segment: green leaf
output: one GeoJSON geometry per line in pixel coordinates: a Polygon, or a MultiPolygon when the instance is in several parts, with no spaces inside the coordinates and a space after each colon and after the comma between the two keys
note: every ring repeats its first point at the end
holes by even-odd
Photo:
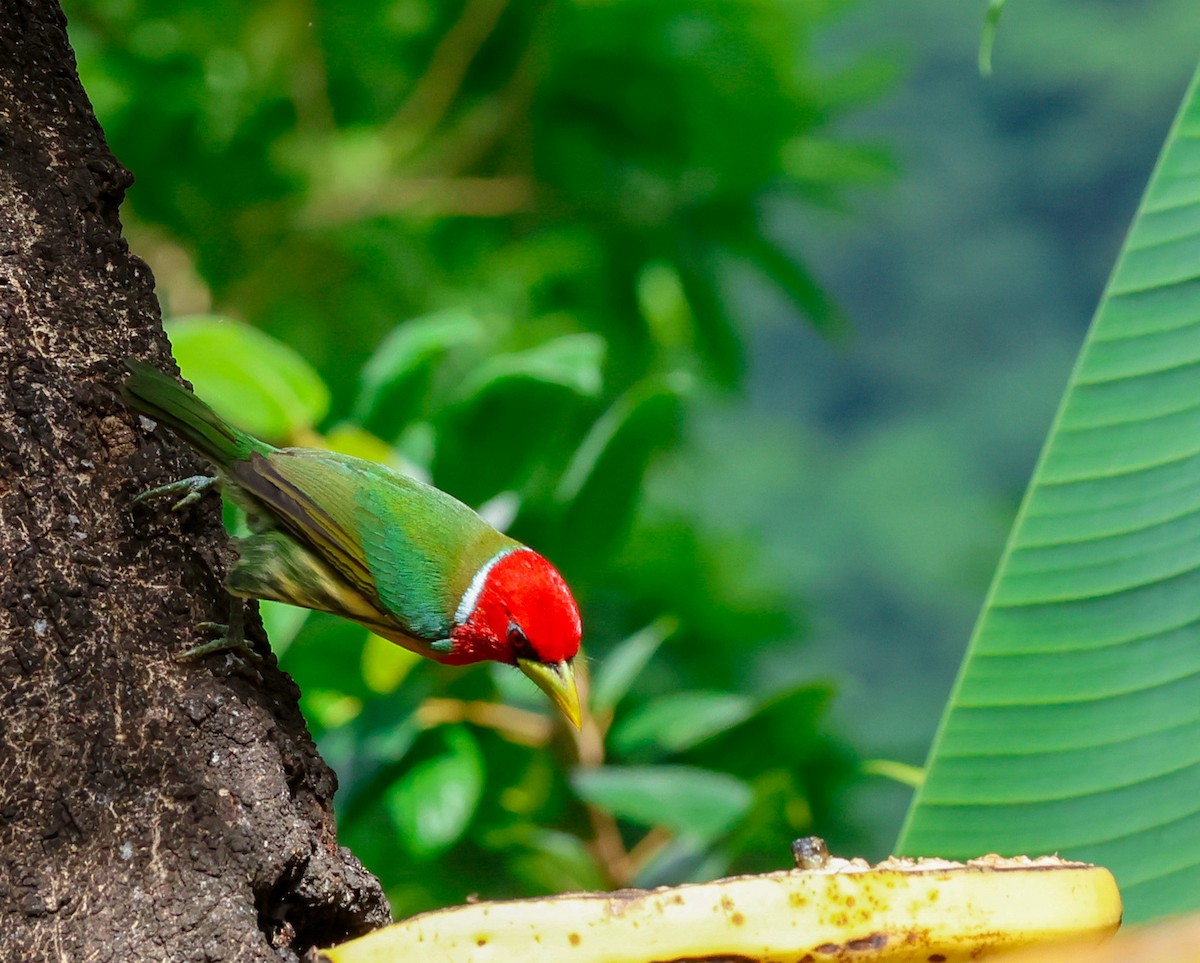
{"type": "Polygon", "coordinates": [[[642,479],[653,454],[674,441],[681,417],[681,400],[691,388],[691,378],[682,372],[646,378],[623,394],[598,418],[579,446],[557,485],[554,498],[566,507],[562,530],[570,534],[570,541],[559,549],[559,556],[574,555],[577,564],[602,560],[624,538],[640,493],[642,479]]]}
{"type": "Polygon", "coordinates": [[[714,735],[739,724],[749,718],[754,712],[754,701],[745,696],[730,693],[689,691],[670,694],[645,705],[626,717],[613,731],[610,740],[611,749],[626,757],[632,756],[681,752],[704,741],[714,735]]]}
{"type": "Polygon", "coordinates": [[[1000,16],[1006,0],[989,0],[985,21],[981,36],[978,54],[978,68],[981,75],[987,77],[992,73],[992,55],[1000,16]]]}
{"type": "Polygon", "coordinates": [[[694,323],[678,272],[673,265],[663,261],[655,261],[643,266],[637,280],[637,299],[640,312],[656,342],[664,348],[673,348],[687,343],[689,331],[694,323]]]}
{"type": "Polygon", "coordinates": [[[442,410],[437,423],[438,441],[432,466],[434,482],[470,504],[479,504],[506,490],[523,494],[532,481],[567,459],[579,423],[592,406],[591,397],[600,391],[604,341],[596,335],[575,334],[556,337],[528,350],[489,357],[468,374],[454,392],[455,401],[442,410]]]}
{"type": "Polygon", "coordinates": [[[463,726],[452,726],[439,731],[446,744],[445,752],[416,764],[388,787],[384,797],[384,803],[401,844],[415,859],[428,860],[440,855],[456,843],[466,831],[482,796],[484,773],[483,760],[475,738],[463,726]]]}
{"type": "Polygon", "coordinates": [[[755,269],[762,272],[776,284],[798,309],[807,314],[817,330],[827,337],[844,337],[848,331],[848,325],[838,306],[834,303],[801,262],[771,239],[760,234],[754,233],[743,237],[740,247],[755,269]]]}
{"type": "Polygon", "coordinates": [[[599,664],[591,678],[590,701],[593,711],[601,712],[613,709],[626,695],[637,678],[663,642],[679,629],[679,620],[672,616],[662,616],[649,625],[623,640],[599,664]]]}
{"type": "Polygon", "coordinates": [[[858,143],[847,143],[839,140],[806,134],[797,137],[784,146],[782,153],[782,164],[791,178],[806,183],[812,189],[825,189],[839,193],[847,183],[879,185],[894,177],[897,172],[896,165],[890,153],[884,148],[858,143]]]}
{"type": "Polygon", "coordinates": [[[185,378],[192,382],[197,394],[225,418],[249,432],[269,440],[285,441],[296,433],[311,429],[329,412],[329,391],[319,375],[296,351],[257,329],[230,319],[207,315],[194,315],[171,320],[164,325],[172,343],[174,356],[185,378]]]}
{"type": "Polygon", "coordinates": [[[864,760],[861,766],[861,770],[864,775],[877,776],[914,789],[919,788],[925,777],[924,769],[900,761],[880,758],[876,759],[864,760]]]}
{"type": "Polygon", "coordinates": [[[383,341],[363,368],[359,393],[354,410],[355,421],[366,423],[384,401],[400,392],[416,373],[431,366],[448,351],[461,345],[475,343],[482,339],[485,329],[479,320],[465,311],[449,311],[410,320],[395,328],[383,341]]]}
{"type": "Polygon", "coordinates": [[[676,266],[693,321],[697,346],[714,380],[726,386],[736,384],[745,366],[744,348],[720,287],[716,273],[716,258],[701,249],[700,242],[690,238],[676,266]]]}
{"type": "Polygon", "coordinates": [[[617,817],[647,827],[661,826],[673,832],[706,842],[714,840],[734,826],[750,806],[754,794],[745,783],[724,773],[684,766],[661,766],[627,767],[608,766],[595,769],[577,770],[571,775],[571,785],[582,799],[607,810],[617,817]]]}
{"type": "Polygon", "coordinates": [[[653,437],[665,433],[667,426],[663,424],[662,431],[647,430],[638,424],[638,420],[649,420],[648,408],[663,399],[674,402],[691,388],[691,378],[682,372],[662,376],[653,376],[640,382],[624,394],[598,419],[580,445],[557,486],[556,496],[559,501],[566,502],[577,500],[585,488],[594,478],[602,468],[604,459],[614,457],[610,454],[622,434],[641,427],[641,433],[653,437]]]}
{"type": "Polygon", "coordinates": [[[459,394],[462,399],[476,399],[507,381],[530,380],[561,387],[585,397],[593,397],[600,392],[602,385],[602,367],[605,351],[605,340],[592,332],[560,336],[524,351],[493,356],[480,363],[464,381],[459,394]]]}
{"type": "Polygon", "coordinates": [[[1200,908],[1200,242],[1200,99],[1194,79],[1129,234],[1030,485],[975,632],[899,846],[904,853],[964,857],[993,851],[1034,854],[1052,852],[1105,865],[1117,875],[1131,922],[1200,908]]]}

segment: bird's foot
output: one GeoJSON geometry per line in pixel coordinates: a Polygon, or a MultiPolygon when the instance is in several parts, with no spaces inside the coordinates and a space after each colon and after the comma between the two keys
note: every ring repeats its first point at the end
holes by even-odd
{"type": "Polygon", "coordinates": [[[219,483],[219,478],[214,476],[196,475],[143,492],[133,498],[133,503],[140,503],[154,498],[183,496],[171,506],[171,511],[177,511],[199,500],[203,494],[219,483]]]}
{"type": "Polygon", "coordinates": [[[176,661],[191,661],[216,653],[234,650],[256,664],[261,664],[263,660],[246,639],[244,633],[244,611],[242,599],[231,598],[230,619],[228,623],[200,622],[195,627],[201,631],[217,633],[217,637],[208,642],[190,648],[176,656],[176,661]]]}

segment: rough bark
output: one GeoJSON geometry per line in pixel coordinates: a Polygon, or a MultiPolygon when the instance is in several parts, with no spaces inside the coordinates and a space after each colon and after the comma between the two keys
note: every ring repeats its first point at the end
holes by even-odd
{"type": "Polygon", "coordinates": [[[133,493],[201,469],[171,438],[127,412],[118,395],[124,357],[139,357],[172,368],[149,272],[122,241],[117,209],[132,178],[112,157],[78,80],[63,17],[54,0],[0,0],[0,572],[0,960],[285,960],[374,927],[388,918],[379,884],[336,841],[331,806],[336,779],[317,755],[297,706],[297,689],[268,653],[256,618],[250,633],[266,655],[261,666],[230,654],[182,664],[172,656],[199,640],[195,623],[225,620],[223,536],[215,497],[180,514],[130,504],[133,493]]]}

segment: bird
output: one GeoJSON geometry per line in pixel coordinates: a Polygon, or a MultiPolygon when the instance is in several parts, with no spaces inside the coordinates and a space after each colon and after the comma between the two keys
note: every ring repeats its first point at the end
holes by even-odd
{"type": "Polygon", "coordinates": [[[558,570],[538,552],[495,529],[468,506],[444,491],[372,461],[317,448],[275,447],[230,424],[191,391],[149,364],[130,359],[121,392],[129,407],[168,428],[215,467],[215,475],[186,478],[142,493],[137,500],[181,495],[173,508],[182,508],[216,485],[245,510],[250,534],[234,540],[238,556],[226,575],[225,589],[238,600],[226,637],[188,651],[189,657],[239,645],[242,598],[274,600],[351,619],[388,640],[444,665],[464,665],[491,660],[515,666],[537,685],[577,729],[582,723],[574,666],[582,635],[581,615],[571,591],[558,570]]]}

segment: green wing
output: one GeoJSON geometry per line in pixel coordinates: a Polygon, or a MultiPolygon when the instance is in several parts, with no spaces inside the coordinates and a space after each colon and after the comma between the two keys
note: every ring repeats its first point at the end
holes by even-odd
{"type": "Polygon", "coordinates": [[[467,506],[441,491],[369,461],[312,449],[281,449],[266,455],[256,454],[230,468],[231,479],[270,517],[339,573],[359,594],[377,604],[403,634],[428,641],[447,638],[453,626],[454,612],[474,573],[500,549],[517,544],[494,530],[467,506]]]}

